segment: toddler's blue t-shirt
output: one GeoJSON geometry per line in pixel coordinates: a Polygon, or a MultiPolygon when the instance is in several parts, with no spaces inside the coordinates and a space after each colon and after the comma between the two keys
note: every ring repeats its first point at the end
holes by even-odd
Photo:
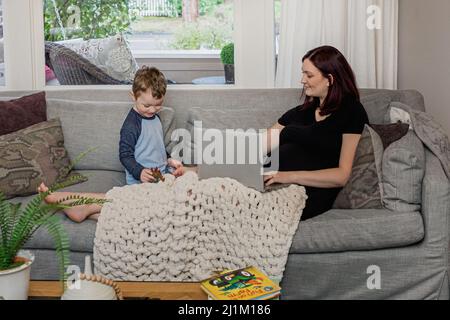
{"type": "Polygon", "coordinates": [[[119,153],[120,161],[125,168],[127,184],[135,184],[140,183],[140,177],[141,173],[144,168],[158,168],[163,174],[168,172],[167,163],[167,153],[165,148],[162,124],[158,115],[148,118],[141,115],[132,108],[123,124],[120,134],[119,153]]]}

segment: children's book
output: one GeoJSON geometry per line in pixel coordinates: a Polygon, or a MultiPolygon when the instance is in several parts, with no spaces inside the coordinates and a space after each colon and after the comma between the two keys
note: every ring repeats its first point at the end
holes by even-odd
{"type": "Polygon", "coordinates": [[[281,292],[281,288],[261,271],[255,267],[251,266],[246,268],[230,271],[226,271],[220,274],[207,279],[201,282],[201,287],[208,295],[213,300],[267,300],[279,297],[281,292]]]}

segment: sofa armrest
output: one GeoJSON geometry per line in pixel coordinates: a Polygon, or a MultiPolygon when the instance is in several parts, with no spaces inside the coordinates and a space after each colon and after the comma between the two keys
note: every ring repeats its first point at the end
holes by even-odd
{"type": "Polygon", "coordinates": [[[425,174],[422,186],[422,212],[424,221],[425,235],[425,241],[428,248],[433,249],[445,249],[448,253],[450,226],[450,182],[446,175],[438,158],[426,148],[425,153],[426,164],[425,162],[425,174]]]}

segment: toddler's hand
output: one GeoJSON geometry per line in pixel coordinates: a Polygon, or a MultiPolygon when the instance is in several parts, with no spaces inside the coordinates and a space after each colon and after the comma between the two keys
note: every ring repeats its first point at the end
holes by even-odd
{"type": "Polygon", "coordinates": [[[153,176],[152,173],[151,169],[145,169],[141,171],[140,179],[142,183],[153,182],[156,180],[153,176]]]}
{"type": "Polygon", "coordinates": [[[173,167],[175,170],[171,173],[176,177],[182,176],[185,172],[185,169],[182,163],[178,160],[171,158],[169,159],[168,160],[168,166],[173,167]]]}

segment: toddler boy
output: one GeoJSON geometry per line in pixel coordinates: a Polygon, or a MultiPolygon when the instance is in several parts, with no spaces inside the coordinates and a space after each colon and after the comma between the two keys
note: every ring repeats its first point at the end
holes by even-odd
{"type": "Polygon", "coordinates": [[[177,177],[184,173],[184,168],[181,162],[175,159],[172,159],[165,149],[163,130],[161,122],[158,113],[161,110],[167,86],[165,76],[156,68],[152,67],[143,66],[136,73],[130,94],[135,104],[128,114],[122,126],[120,133],[119,154],[120,160],[126,171],[126,178],[127,184],[134,184],[146,182],[157,182],[156,178],[154,174],[154,169],[158,169],[162,174],[171,173],[177,177]]]}

